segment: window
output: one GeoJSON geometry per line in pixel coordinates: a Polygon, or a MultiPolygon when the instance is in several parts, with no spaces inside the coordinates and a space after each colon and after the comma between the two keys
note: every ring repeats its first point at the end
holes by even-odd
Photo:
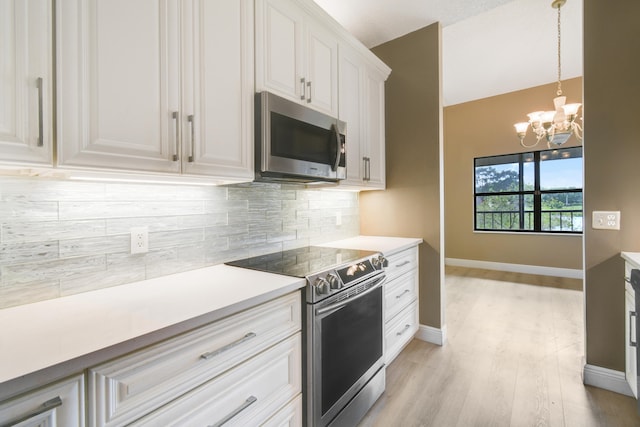
{"type": "Polygon", "coordinates": [[[582,146],[569,148],[478,158],[474,159],[475,177],[474,206],[475,212],[475,231],[523,231],[553,233],[582,233],[583,228],[582,159],[582,146]]]}

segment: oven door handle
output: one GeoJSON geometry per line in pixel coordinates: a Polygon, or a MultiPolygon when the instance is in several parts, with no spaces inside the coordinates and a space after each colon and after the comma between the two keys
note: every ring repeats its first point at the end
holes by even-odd
{"type": "Polygon", "coordinates": [[[334,304],[332,304],[324,308],[316,309],[316,315],[322,315],[326,314],[330,312],[332,313],[339,310],[343,308],[348,304],[361,298],[372,292],[380,286],[386,281],[386,276],[384,276],[375,280],[375,284],[365,291],[334,304]]]}

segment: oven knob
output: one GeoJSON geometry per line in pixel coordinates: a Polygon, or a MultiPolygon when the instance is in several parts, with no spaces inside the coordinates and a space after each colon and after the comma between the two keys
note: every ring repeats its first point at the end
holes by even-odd
{"type": "Polygon", "coordinates": [[[332,273],[331,273],[327,275],[326,279],[329,284],[331,289],[339,289],[343,287],[343,285],[338,276],[332,273]]]}
{"type": "Polygon", "coordinates": [[[315,290],[317,295],[329,294],[330,290],[330,286],[327,280],[323,278],[317,278],[314,283],[315,290]]]}
{"type": "Polygon", "coordinates": [[[372,259],[373,266],[376,268],[380,268],[381,269],[388,266],[388,261],[384,256],[380,255],[372,259]]]}

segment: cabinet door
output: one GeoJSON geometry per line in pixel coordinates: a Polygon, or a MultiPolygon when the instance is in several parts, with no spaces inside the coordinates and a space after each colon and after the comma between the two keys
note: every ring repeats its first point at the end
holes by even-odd
{"type": "Polygon", "coordinates": [[[316,109],[321,110],[333,116],[338,114],[338,46],[337,39],[329,32],[314,22],[309,20],[306,26],[306,94],[306,102],[316,109]]]}
{"type": "Polygon", "coordinates": [[[85,425],[84,408],[84,380],[82,374],[78,376],[50,385],[24,395],[19,398],[0,403],[0,422],[4,425],[14,425],[22,427],[53,426],[77,426],[81,427],[85,425]]]}
{"type": "Polygon", "coordinates": [[[361,147],[362,140],[361,117],[362,85],[360,58],[351,50],[341,46],[339,60],[339,119],[347,123],[346,170],[346,179],[339,184],[343,186],[359,186],[363,184],[364,170],[364,162],[361,147]]]}
{"type": "Polygon", "coordinates": [[[635,312],[635,291],[627,289],[625,293],[625,339],[626,343],[625,348],[625,376],[633,393],[634,397],[638,397],[637,388],[637,350],[636,346],[631,345],[631,340],[637,341],[635,324],[636,318],[630,314],[635,312]]]}
{"type": "Polygon", "coordinates": [[[179,111],[179,4],[177,0],[67,0],[57,2],[58,59],[57,63],[58,85],[58,163],[65,166],[77,166],[142,171],[179,172],[181,163],[177,159],[177,127],[181,117],[172,113],[179,111]]]}
{"type": "Polygon", "coordinates": [[[51,118],[52,60],[52,19],[51,0],[5,0],[0,3],[0,15],[2,22],[0,29],[0,90],[0,162],[8,164],[29,164],[52,165],[52,122],[51,118]]]}
{"type": "Polygon", "coordinates": [[[291,1],[283,0],[257,0],[256,6],[256,87],[258,91],[267,90],[272,91],[284,97],[301,102],[305,96],[305,85],[302,55],[303,19],[302,11],[291,1]]]}
{"type": "Polygon", "coordinates": [[[182,13],[188,20],[183,24],[184,56],[192,56],[184,59],[183,85],[184,89],[182,110],[187,119],[182,136],[183,146],[183,173],[213,176],[235,181],[250,181],[254,179],[253,158],[253,37],[253,2],[249,0],[235,0],[213,1],[198,0],[187,6],[193,6],[193,10],[182,13]]]}
{"type": "Polygon", "coordinates": [[[365,99],[363,103],[364,115],[364,132],[365,136],[364,141],[366,141],[368,162],[366,175],[367,179],[367,186],[379,189],[385,189],[385,126],[384,79],[379,76],[370,70],[365,73],[365,99]]]}

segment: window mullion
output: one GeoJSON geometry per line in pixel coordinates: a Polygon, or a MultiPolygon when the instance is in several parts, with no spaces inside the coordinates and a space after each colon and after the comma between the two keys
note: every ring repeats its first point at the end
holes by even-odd
{"type": "Polygon", "coordinates": [[[541,201],[542,199],[541,195],[540,178],[540,153],[541,152],[537,151],[533,153],[534,155],[534,221],[534,231],[541,232],[542,228],[542,211],[541,207],[542,205],[541,201]]]}

